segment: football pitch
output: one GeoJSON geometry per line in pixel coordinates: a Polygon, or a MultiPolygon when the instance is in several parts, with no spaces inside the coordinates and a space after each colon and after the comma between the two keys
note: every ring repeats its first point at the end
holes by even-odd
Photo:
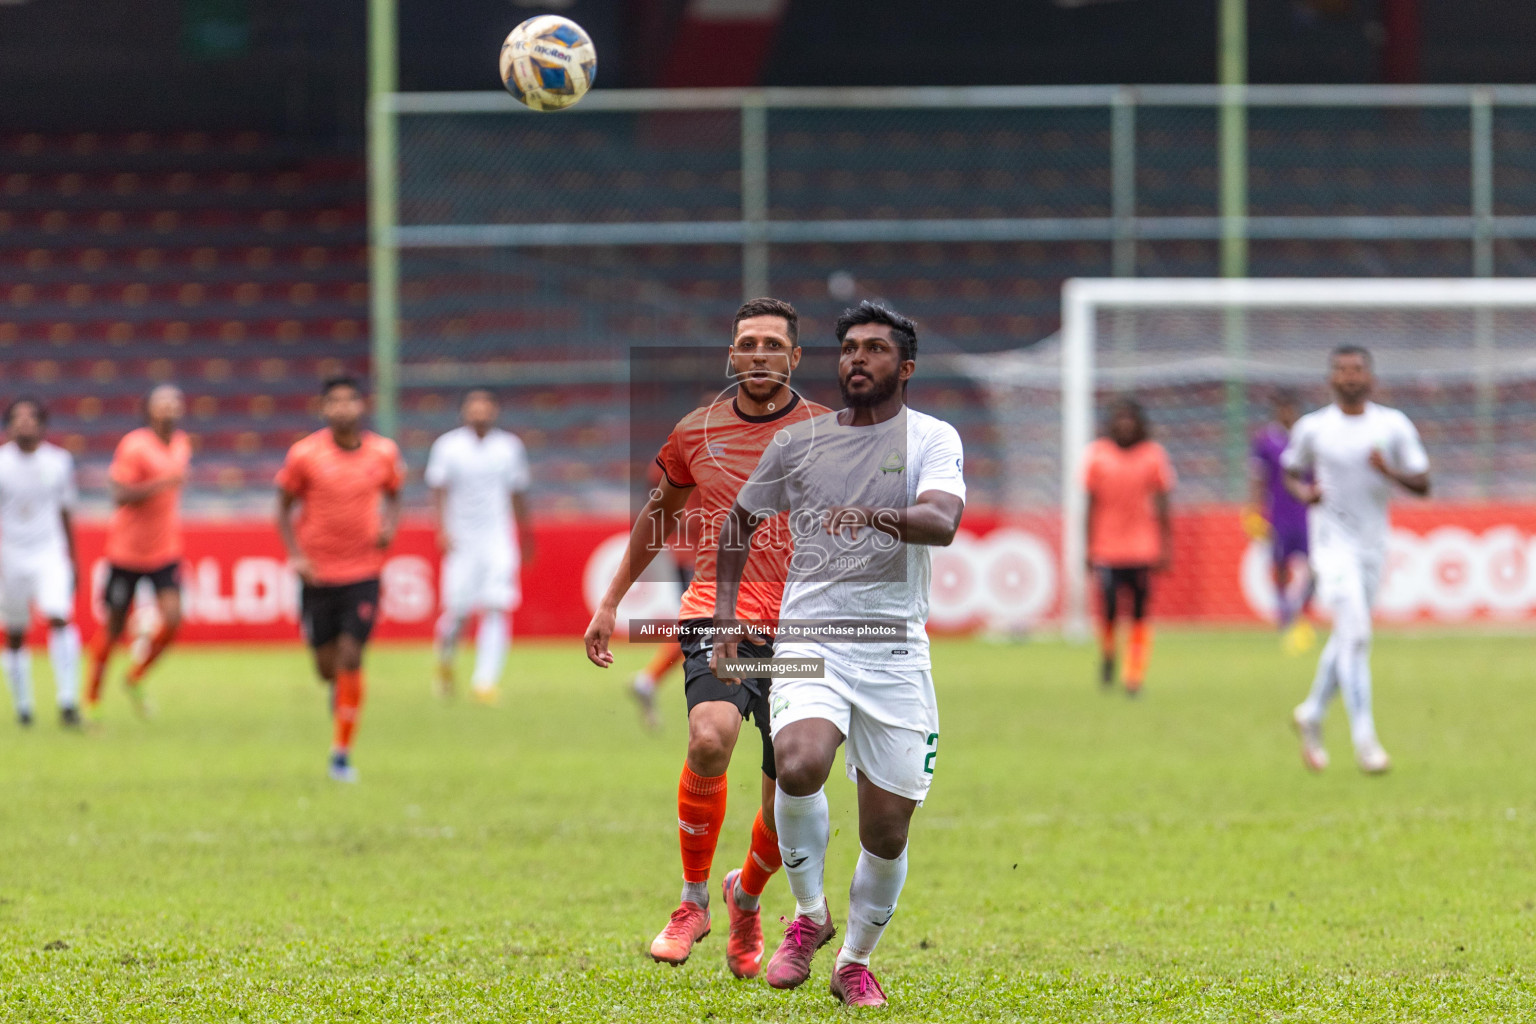
{"type": "MultiPolygon", "coordinates": [[[[429,694],[427,648],[380,646],[370,653],[370,691],[355,755],[362,783],[343,787],[324,778],[330,723],[300,648],[176,649],[149,683],[159,715],[141,724],[115,684],[99,734],[65,735],[46,711],[28,734],[0,722],[0,1021],[780,1021],[842,1018],[826,989],[835,940],[801,990],[784,993],[727,974],[718,878],[742,860],[757,790],[757,737],[743,733],[713,885],[715,930],[681,969],[651,963],[644,950],[676,904],[679,886],[675,795],[686,735],[679,677],[665,683],[663,731],[643,733],[623,685],[650,650],[621,648],[613,671],[587,665],[578,643],[515,645],[501,707],[440,703],[429,694]]],[[[1285,658],[1269,633],[1162,631],[1144,698],[1099,693],[1090,650],[1051,643],[937,642],[934,666],[943,722],[934,791],[913,824],[910,880],[874,964],[892,1002],[880,1019],[926,1021],[1517,1021],[1536,1017],[1536,706],[1530,640],[1514,636],[1382,634],[1375,655],[1378,725],[1397,767],[1380,779],[1355,771],[1340,708],[1326,723],[1334,767],[1317,778],[1303,771],[1287,718],[1311,678],[1312,658],[1285,658]]],[[[838,769],[828,787],[834,816],[827,891],[840,930],[857,847],[853,792],[838,769]]],[[[770,953],[793,906],[781,874],[763,896],[770,953]]]]}

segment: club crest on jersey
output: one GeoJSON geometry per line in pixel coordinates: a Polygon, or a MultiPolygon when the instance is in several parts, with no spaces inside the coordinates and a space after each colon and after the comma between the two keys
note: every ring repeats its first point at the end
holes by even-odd
{"type": "Polygon", "coordinates": [[[904,471],[905,465],[904,456],[900,450],[893,448],[887,453],[880,466],[880,473],[900,473],[904,471]]]}

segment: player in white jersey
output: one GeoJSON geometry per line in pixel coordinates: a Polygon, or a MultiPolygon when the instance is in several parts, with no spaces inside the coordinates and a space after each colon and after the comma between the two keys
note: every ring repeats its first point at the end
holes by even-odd
{"type": "Polygon", "coordinates": [[[440,581],[442,611],[436,629],[438,663],[436,685],[442,697],[453,693],[452,664],[457,641],[469,616],[479,614],[472,693],[480,702],[494,705],[508,645],[509,615],[521,602],[519,568],[531,556],[532,532],[526,497],[531,479],[526,449],[518,436],[495,426],[500,410],[496,397],[487,389],[468,391],[461,405],[462,426],[439,437],[431,448],[425,479],[432,491],[439,546],[443,553],[440,581]]]}
{"type": "Polygon", "coordinates": [[[867,964],[896,906],[907,872],[907,837],[912,815],[927,794],[934,770],[939,728],[926,631],[931,573],[929,546],[951,544],[963,513],[965,493],[961,440],[952,425],[905,407],[905,384],[915,371],[916,327],[910,320],[868,301],[838,318],[839,383],[846,408],[784,429],[740,492],[720,539],[715,648],[716,675],[728,676],[743,626],[735,617],[735,599],[754,525],[787,509],[795,542],[783,599],[770,698],[772,735],[777,759],[776,819],[782,860],[798,909],[765,973],[771,987],[792,989],[808,979],[813,954],[836,934],[822,885],[830,825],[825,787],[839,745],[857,790],[861,850],[851,886],[847,931],[833,971],[831,993],[849,1006],[880,1006],[887,1000],[867,964]],[[800,642],[785,632],[807,623],[841,623],[878,631],[861,643],[831,636],[800,642]],[[796,659],[824,659],[824,674],[813,678],[784,671],[796,659]]]}
{"type": "Polygon", "coordinates": [[[47,623],[49,652],[62,724],[73,727],[79,725],[78,696],[81,639],[74,623],[75,547],[70,513],[77,499],[73,459],[68,452],[43,440],[47,412],[38,400],[23,397],[11,403],[3,415],[8,441],[0,449],[0,609],[6,629],[4,664],[20,725],[31,725],[34,711],[30,655],[24,644],[34,608],[47,623]]]}
{"type": "Polygon", "coordinates": [[[1301,738],[1303,758],[1310,769],[1321,772],[1329,762],[1321,738],[1321,724],[1332,696],[1342,693],[1359,768],[1372,774],[1388,771],[1391,763],[1377,736],[1372,709],[1370,655],[1372,636],[1372,610],[1385,562],[1389,528],[1388,504],[1394,485],[1420,497],[1430,493],[1429,461],[1414,425],[1402,412],[1368,401],[1374,382],[1371,356],[1366,349],[1353,345],[1336,348],[1330,358],[1330,383],[1336,402],[1297,420],[1282,458],[1288,489],[1308,506],[1309,555],[1319,601],[1332,615],[1333,630],[1323,650],[1309,697],[1293,711],[1293,722],[1301,738]]]}

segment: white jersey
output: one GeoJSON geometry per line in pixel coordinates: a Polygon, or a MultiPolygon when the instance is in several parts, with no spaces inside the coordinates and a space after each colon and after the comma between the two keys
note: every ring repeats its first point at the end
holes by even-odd
{"type": "Polygon", "coordinates": [[[1399,473],[1417,474],[1429,471],[1429,460],[1415,427],[1402,411],[1368,402],[1360,415],[1347,415],[1335,404],[1305,415],[1295,423],[1281,461],[1288,471],[1311,472],[1323,498],[1308,511],[1309,537],[1313,552],[1341,544],[1370,557],[1384,556],[1390,527],[1387,507],[1394,484],[1368,462],[1373,451],[1380,451],[1389,467],[1399,473]]]}
{"type": "Polygon", "coordinates": [[[31,454],[23,452],[15,442],[0,445],[0,555],[7,559],[60,555],[67,551],[67,543],[60,514],[72,509],[77,501],[73,459],[66,450],[43,441],[31,454]]]}
{"type": "Polygon", "coordinates": [[[457,549],[468,551],[502,550],[502,546],[509,547],[516,556],[517,547],[513,542],[512,493],[527,491],[531,478],[525,446],[517,436],[504,430],[492,429],[482,438],[466,425],[438,437],[431,449],[424,479],[430,487],[445,490],[444,527],[457,549]]]}
{"type": "Polygon", "coordinates": [[[779,433],[738,495],[737,502],[750,512],[770,514],[790,509],[790,527],[795,543],[780,612],[780,620],[905,622],[906,640],[886,643],[818,643],[827,656],[848,662],[894,669],[927,669],[930,665],[926,623],[929,612],[931,561],[929,546],[903,543],[870,528],[861,529],[857,540],[827,534],[820,526],[822,512],[834,506],[852,505],[894,510],[912,506],[921,492],[941,491],[965,498],[962,445],[958,433],[949,423],[906,407],[895,418],[871,426],[843,426],[834,412],[794,424],[779,433]]]}

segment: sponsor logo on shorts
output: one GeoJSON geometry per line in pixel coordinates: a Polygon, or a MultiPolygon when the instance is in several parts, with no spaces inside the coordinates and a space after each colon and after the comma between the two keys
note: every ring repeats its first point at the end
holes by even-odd
{"type": "Polygon", "coordinates": [[[374,616],[375,608],[373,602],[364,602],[359,604],[358,609],[358,616],[361,621],[366,622],[371,622],[374,616]]]}
{"type": "Polygon", "coordinates": [[[788,710],[790,703],[789,698],[776,695],[771,698],[771,714],[775,716],[782,714],[788,710]]]}

